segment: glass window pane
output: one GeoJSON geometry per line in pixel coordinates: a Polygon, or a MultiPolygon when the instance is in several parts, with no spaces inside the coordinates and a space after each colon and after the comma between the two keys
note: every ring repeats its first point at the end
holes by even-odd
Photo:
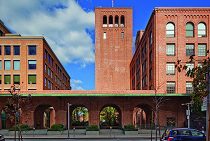
{"type": "Polygon", "coordinates": [[[2,49],[1,51],[2,47],[0,45],[0,55],[2,55],[2,49]]]}
{"type": "Polygon", "coordinates": [[[20,70],[20,60],[14,60],[14,70],[20,70]]]}
{"type": "Polygon", "coordinates": [[[28,84],[36,84],[36,75],[28,75],[28,84]]]}
{"type": "Polygon", "coordinates": [[[194,35],[194,25],[191,23],[187,23],[186,26],[186,36],[189,37],[193,37],[194,35]]]}
{"type": "Polygon", "coordinates": [[[194,55],[194,44],[186,44],[186,56],[189,56],[194,55]]]}
{"type": "Polygon", "coordinates": [[[14,75],[13,78],[14,84],[20,84],[20,75],[14,75]]]}
{"type": "Polygon", "coordinates": [[[0,74],[0,84],[2,84],[2,76],[0,74]]]}
{"type": "Polygon", "coordinates": [[[206,56],[206,44],[198,44],[198,56],[206,56]]]}
{"type": "Polygon", "coordinates": [[[10,55],[11,54],[11,50],[10,46],[5,46],[4,54],[6,55],[10,55]]]}
{"type": "Polygon", "coordinates": [[[5,63],[4,66],[5,70],[10,70],[11,68],[11,61],[9,60],[5,60],[4,63],[5,63]]]}
{"type": "Polygon", "coordinates": [[[35,45],[31,45],[29,46],[28,47],[28,54],[31,55],[36,55],[36,46],[35,45]]]}
{"type": "Polygon", "coordinates": [[[4,84],[11,84],[11,76],[9,75],[5,75],[4,78],[4,84]]]}
{"type": "Polygon", "coordinates": [[[175,44],[167,44],[166,49],[166,54],[169,55],[175,55],[175,44]]]}
{"type": "Polygon", "coordinates": [[[14,46],[14,55],[20,55],[20,46],[14,46]]]}
{"type": "Polygon", "coordinates": [[[167,93],[175,93],[175,82],[167,82],[167,93]]]}
{"type": "Polygon", "coordinates": [[[167,63],[166,66],[166,72],[167,74],[171,74],[171,75],[175,74],[175,63],[167,63]]]}
{"type": "Polygon", "coordinates": [[[28,68],[31,69],[36,69],[36,60],[29,60],[28,63],[28,68]]]}
{"type": "Polygon", "coordinates": [[[175,35],[175,27],[173,23],[168,23],[166,26],[166,36],[169,37],[174,37],[175,35]]]}

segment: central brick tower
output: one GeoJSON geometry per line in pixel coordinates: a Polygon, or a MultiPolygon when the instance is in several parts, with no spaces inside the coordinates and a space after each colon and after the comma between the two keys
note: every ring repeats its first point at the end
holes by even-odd
{"type": "Polygon", "coordinates": [[[96,90],[130,90],[130,77],[129,66],[132,56],[132,8],[96,8],[95,11],[95,58],[96,62],[95,71],[95,80],[96,90]]]}

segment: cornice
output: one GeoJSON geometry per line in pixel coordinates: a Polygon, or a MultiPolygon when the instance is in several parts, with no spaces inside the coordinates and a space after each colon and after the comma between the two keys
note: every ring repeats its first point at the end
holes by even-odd
{"type": "Polygon", "coordinates": [[[192,12],[196,13],[197,12],[205,12],[209,13],[210,11],[210,7],[159,7],[154,9],[156,10],[154,11],[159,12],[180,12],[181,13],[192,12]]]}

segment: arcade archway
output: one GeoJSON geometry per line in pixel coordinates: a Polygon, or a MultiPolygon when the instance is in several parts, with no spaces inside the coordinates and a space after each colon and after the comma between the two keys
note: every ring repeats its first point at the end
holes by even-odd
{"type": "Polygon", "coordinates": [[[105,106],[101,109],[100,114],[100,128],[111,128],[109,127],[116,128],[121,128],[121,111],[119,107],[115,105],[109,105],[105,106]]]}
{"type": "Polygon", "coordinates": [[[153,114],[154,115],[151,107],[147,105],[143,104],[144,105],[139,105],[134,108],[133,113],[133,126],[134,124],[136,128],[151,128],[151,124],[152,126],[154,122],[154,118],[153,114]]]}
{"type": "Polygon", "coordinates": [[[36,107],[34,114],[34,127],[37,129],[41,129],[50,128],[54,123],[55,125],[55,112],[54,108],[50,105],[40,105],[36,107]]]}
{"type": "Polygon", "coordinates": [[[71,114],[71,126],[75,127],[76,128],[84,128],[89,125],[89,113],[87,108],[83,106],[72,106],[74,107],[70,110],[72,111],[71,114]]]}

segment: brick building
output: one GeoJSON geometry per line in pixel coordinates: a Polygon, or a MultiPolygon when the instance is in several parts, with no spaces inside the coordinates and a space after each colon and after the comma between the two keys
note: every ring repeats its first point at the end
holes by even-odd
{"type": "Polygon", "coordinates": [[[166,94],[173,93],[181,93],[183,94],[192,92],[192,79],[186,76],[186,71],[178,72],[175,67],[177,65],[177,61],[181,60],[180,64],[184,66],[186,64],[189,70],[190,69],[201,64],[197,61],[190,63],[186,63],[191,55],[195,55],[195,60],[201,60],[207,57],[207,50],[209,50],[210,38],[210,18],[210,8],[155,8],[144,31],[139,31],[136,38],[136,49],[130,65],[130,73],[131,77],[130,82],[132,90],[154,90],[158,93],[162,93],[166,94]]]}
{"type": "Polygon", "coordinates": [[[129,71],[129,66],[132,56],[132,17],[132,8],[96,8],[95,11],[95,61],[96,59],[95,68],[95,80],[96,90],[130,90],[130,85],[129,81],[130,79],[129,71]]]}
{"type": "Polygon", "coordinates": [[[38,91],[43,90],[70,90],[70,77],[54,53],[44,38],[40,36],[23,36],[16,34],[10,33],[8,29],[4,26],[3,22],[0,22],[0,90],[6,90],[10,89],[11,85],[15,84],[17,87],[17,89],[21,89],[23,91],[30,90],[34,90],[38,91]]]}

